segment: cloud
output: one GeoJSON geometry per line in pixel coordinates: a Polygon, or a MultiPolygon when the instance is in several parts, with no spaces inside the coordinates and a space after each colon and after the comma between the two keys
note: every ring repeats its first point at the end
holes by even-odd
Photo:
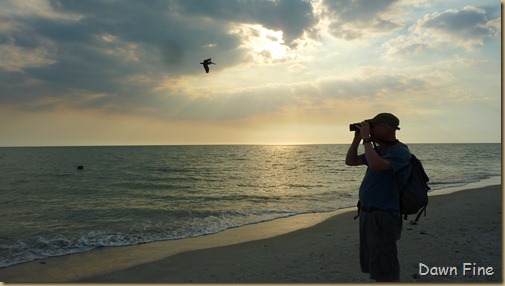
{"type": "Polygon", "coordinates": [[[311,3],[308,1],[293,1],[289,0],[267,1],[230,1],[224,0],[210,1],[188,0],[178,2],[178,8],[186,14],[190,13],[196,17],[201,17],[215,19],[226,22],[231,22],[249,24],[258,24],[270,30],[283,32],[284,38],[287,44],[291,46],[295,45],[295,40],[301,37],[305,31],[310,31],[317,22],[313,12],[311,3]]]}
{"type": "Polygon", "coordinates": [[[489,16],[495,14],[499,6],[495,6],[494,10],[488,7],[488,10],[471,6],[467,6],[462,9],[450,9],[443,12],[436,12],[426,15],[409,28],[410,35],[401,35],[386,42],[384,46],[387,50],[385,56],[408,56],[429,50],[444,48],[453,48],[462,47],[466,49],[471,49],[477,46],[482,46],[485,40],[492,38],[500,34],[500,17],[489,20],[489,16]]]}
{"type": "MultiPolygon", "coordinates": [[[[401,105],[434,113],[430,99],[438,98],[441,92],[453,96],[440,98],[437,108],[461,98],[469,102],[476,94],[468,82],[456,82],[457,78],[479,70],[478,80],[485,79],[490,84],[480,88],[491,94],[500,87],[493,84],[497,70],[486,74],[487,62],[499,66],[492,57],[499,47],[493,37],[500,34],[500,7],[470,7],[449,10],[442,8],[438,2],[405,0],[347,1],[239,0],[235,1],[159,0],[142,1],[130,0],[100,0],[30,1],[0,0],[0,105],[5,109],[19,110],[19,114],[45,114],[44,118],[59,113],[65,114],[64,120],[79,112],[79,119],[100,114],[105,121],[119,119],[134,121],[142,117],[145,122],[169,122],[170,128],[182,122],[189,125],[221,126],[226,124],[256,128],[256,123],[277,125],[280,129],[291,120],[290,126],[305,122],[330,126],[335,121],[347,123],[346,116],[355,116],[358,108],[364,117],[374,113],[376,109],[403,110],[401,105]],[[216,64],[207,75],[199,63],[210,56],[216,64]],[[456,72],[445,51],[458,51],[459,58],[452,58],[461,68],[456,72]],[[379,57],[383,51],[400,60],[393,62],[379,57]],[[467,53],[481,45],[491,53],[467,53]],[[427,51],[428,56],[420,61],[418,55],[427,51]],[[450,89],[457,85],[461,90],[450,89]]],[[[453,3],[443,2],[445,7],[453,3]]]]}
{"type": "MultiPolygon", "coordinates": [[[[385,106],[400,110],[402,106],[410,106],[414,103],[430,105],[435,98],[439,101],[447,101],[446,96],[439,91],[454,83],[455,76],[447,71],[435,69],[420,70],[412,74],[407,74],[401,69],[389,68],[377,66],[364,66],[353,73],[343,76],[336,76],[288,84],[265,84],[226,93],[214,92],[210,91],[205,97],[187,98],[181,98],[169,97],[163,109],[174,109],[166,115],[179,120],[214,120],[218,121],[233,120],[266,116],[271,117],[280,117],[284,113],[315,114],[304,120],[314,121],[316,117],[321,123],[337,114],[353,114],[348,109],[354,110],[358,105],[373,112],[372,106],[378,102],[385,106]]],[[[192,93],[186,90],[185,94],[192,93]]]]}
{"type": "Polygon", "coordinates": [[[486,10],[470,6],[467,6],[460,10],[453,9],[440,13],[436,12],[430,15],[425,15],[425,18],[419,20],[415,26],[411,29],[413,33],[421,35],[427,35],[431,36],[440,42],[451,42],[455,41],[457,44],[465,46],[482,45],[485,38],[497,35],[497,26],[488,20],[486,14],[486,10]]]}
{"type": "Polygon", "coordinates": [[[149,110],[155,108],[158,103],[166,100],[165,95],[154,92],[168,78],[175,79],[202,73],[200,62],[203,58],[212,57],[219,64],[213,70],[230,69],[260,56],[272,61],[280,56],[268,50],[258,52],[244,47],[246,38],[232,32],[234,28],[245,23],[270,31],[266,38],[280,54],[297,45],[297,39],[304,36],[316,23],[310,2],[304,1],[176,1],[82,1],[62,1],[9,1],[1,3],[0,46],[0,103],[22,105],[32,110],[47,108],[99,108],[115,110],[149,110]]]}
{"type": "Polygon", "coordinates": [[[383,33],[389,33],[394,30],[400,28],[402,25],[393,20],[395,4],[400,1],[396,0],[378,0],[374,1],[360,0],[355,1],[337,0],[324,0],[322,4],[323,6],[323,16],[329,23],[329,29],[331,34],[335,37],[350,40],[359,39],[383,33]]]}

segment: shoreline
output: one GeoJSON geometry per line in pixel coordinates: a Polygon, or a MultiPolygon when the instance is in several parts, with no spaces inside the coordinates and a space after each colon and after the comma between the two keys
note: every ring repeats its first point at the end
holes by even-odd
{"type": "Polygon", "coordinates": [[[40,259],[0,268],[0,282],[68,282],[86,278],[90,275],[101,275],[145,263],[149,263],[188,251],[196,251],[204,249],[228,246],[253,241],[271,238],[316,225],[334,216],[355,210],[355,206],[324,213],[310,213],[302,214],[230,228],[216,233],[189,238],[153,242],[133,245],[97,248],[88,251],[40,259]],[[96,261],[100,263],[87,266],[86,273],[82,273],[78,264],[82,261],[96,261]],[[25,278],[20,278],[21,274],[25,278]]]}
{"type": "MultiPolygon", "coordinates": [[[[356,221],[352,219],[356,213],[353,207],[326,213],[305,214],[233,228],[214,234],[192,238],[110,248],[102,248],[75,254],[18,264],[0,269],[0,281],[7,282],[227,282],[368,282],[368,276],[360,272],[357,254],[358,237],[356,221]]],[[[450,194],[431,195],[427,218],[421,218],[420,225],[412,226],[406,224],[398,245],[403,281],[502,281],[501,248],[501,184],[477,189],[467,189],[450,194]],[[431,267],[441,263],[450,266],[458,254],[462,263],[492,264],[495,275],[470,278],[466,276],[441,276],[431,275],[414,278],[412,271],[422,263],[431,267]],[[427,251],[419,245],[412,247],[414,241],[430,249],[435,256],[409,262],[427,251]],[[482,237],[482,224],[490,226],[487,235],[482,237]],[[474,220],[475,227],[468,227],[469,220],[474,220]],[[476,247],[472,257],[467,251],[476,247]],[[446,240],[453,240],[448,245],[444,245],[446,240]],[[474,240],[464,239],[470,235],[474,240]],[[452,227],[453,231],[444,234],[452,227]],[[468,212],[470,206],[474,212],[468,212]],[[446,254],[440,257],[440,251],[446,254]],[[490,212],[495,212],[495,218],[490,212]],[[440,244],[445,246],[440,250],[440,244]]]]}
{"type": "Polygon", "coordinates": [[[478,181],[465,184],[461,186],[450,187],[446,188],[433,190],[429,192],[429,196],[435,196],[449,194],[470,189],[480,188],[493,186],[498,185],[502,185],[502,176],[493,176],[478,181]]]}
{"type": "MultiPolygon", "coordinates": [[[[301,228],[309,227],[326,219],[328,215],[335,215],[341,212],[349,210],[354,210],[356,206],[347,206],[334,210],[328,211],[314,212],[300,213],[282,217],[261,221],[248,223],[244,225],[233,226],[226,229],[215,232],[192,237],[179,238],[173,239],[159,240],[135,244],[110,246],[96,247],[96,248],[63,254],[56,255],[43,258],[39,258],[28,261],[20,262],[6,266],[1,266],[0,270],[4,268],[11,267],[22,264],[38,261],[44,263],[45,260],[63,256],[79,254],[105,248],[113,248],[134,246],[154,243],[176,241],[195,238],[203,236],[204,237],[237,228],[246,227],[250,225],[263,224],[271,221],[288,219],[292,217],[300,218],[303,221],[298,223],[298,227],[301,228]],[[302,216],[311,216],[306,219],[302,216]]],[[[429,197],[453,193],[469,189],[478,188],[496,185],[502,185],[501,176],[493,176],[476,182],[472,182],[459,186],[451,187],[440,189],[430,190],[429,197]]],[[[276,235],[283,234],[282,232],[277,232],[276,235]]]]}

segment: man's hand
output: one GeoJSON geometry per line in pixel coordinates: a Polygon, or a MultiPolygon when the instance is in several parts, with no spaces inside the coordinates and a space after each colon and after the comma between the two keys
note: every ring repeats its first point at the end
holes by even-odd
{"type": "Polygon", "coordinates": [[[359,130],[359,134],[361,135],[361,139],[365,139],[370,137],[370,126],[368,122],[364,121],[356,125],[359,130]]]}

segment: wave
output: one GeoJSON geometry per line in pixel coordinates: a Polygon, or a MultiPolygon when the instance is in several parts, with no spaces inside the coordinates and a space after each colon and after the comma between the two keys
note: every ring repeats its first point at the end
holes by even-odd
{"type": "Polygon", "coordinates": [[[210,214],[204,211],[200,212],[186,212],[186,217],[181,217],[176,221],[158,222],[148,221],[120,231],[95,230],[76,236],[60,234],[52,237],[37,236],[37,237],[9,244],[0,244],[0,268],[31,261],[83,252],[102,247],[112,247],[134,245],[158,241],[182,239],[212,234],[228,229],[275,219],[291,216],[298,213],[292,212],[269,210],[263,210],[247,214],[235,211],[210,214]],[[203,214],[207,216],[199,217],[203,214]]]}
{"type": "Polygon", "coordinates": [[[498,183],[499,178],[501,184],[501,176],[487,175],[482,175],[473,179],[469,179],[465,181],[459,180],[450,181],[450,180],[444,182],[436,181],[428,183],[432,190],[433,191],[441,191],[452,188],[463,187],[470,185],[477,184],[485,186],[488,186],[486,182],[490,181],[490,184],[494,184],[498,183]]]}
{"type": "MultiPolygon", "coordinates": [[[[0,165],[0,179],[3,183],[0,199],[2,217],[7,218],[0,237],[0,268],[33,260],[85,251],[101,247],[111,247],[185,238],[211,234],[227,229],[308,212],[325,212],[356,205],[359,184],[363,178],[364,168],[346,167],[341,159],[345,157],[348,145],[297,146],[296,151],[274,147],[235,147],[231,146],[181,147],[76,148],[34,149],[1,149],[0,155],[8,151],[13,163],[0,165]],[[76,160],[86,166],[82,173],[75,170],[76,160]],[[26,159],[18,163],[23,154],[26,159]],[[42,165],[47,168],[30,168],[42,165]]],[[[491,146],[465,145],[412,146],[414,153],[418,154],[432,180],[429,186],[437,190],[466,185],[501,173],[500,144],[491,146]],[[460,154],[489,154],[489,158],[466,158],[462,163],[460,154]]]]}

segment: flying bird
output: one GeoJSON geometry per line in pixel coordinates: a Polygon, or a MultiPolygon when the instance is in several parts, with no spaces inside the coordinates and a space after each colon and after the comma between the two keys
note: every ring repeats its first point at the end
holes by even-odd
{"type": "Polygon", "coordinates": [[[212,58],[207,58],[209,59],[205,59],[205,60],[199,64],[202,64],[207,74],[208,72],[209,74],[209,65],[212,64],[216,64],[212,62],[211,59],[212,58]]]}

